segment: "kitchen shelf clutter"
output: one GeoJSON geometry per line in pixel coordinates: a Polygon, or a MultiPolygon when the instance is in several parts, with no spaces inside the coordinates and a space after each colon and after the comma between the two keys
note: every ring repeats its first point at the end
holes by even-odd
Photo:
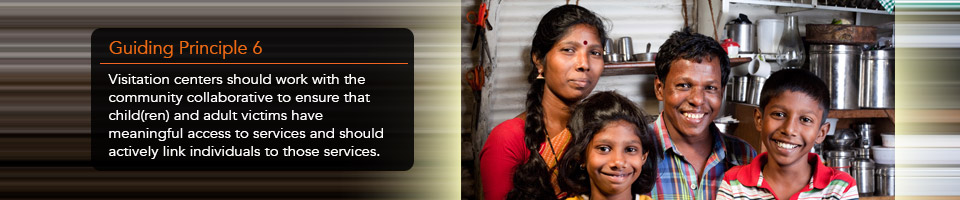
{"type": "Polygon", "coordinates": [[[888,12],[884,10],[877,10],[862,8],[842,7],[838,6],[818,5],[815,0],[810,3],[795,3],[783,1],[767,0],[728,0],[724,1],[723,8],[725,12],[729,10],[729,4],[748,4],[766,6],[776,6],[777,8],[776,12],[779,14],[783,14],[811,10],[828,10],[849,12],[888,15],[895,15],[895,12],[888,12]]]}
{"type": "MultiPolygon", "coordinates": [[[[615,63],[605,64],[604,69],[602,76],[631,75],[632,74],[649,74],[651,75],[655,73],[655,62],[649,61],[644,62],[631,62],[615,63]]],[[[742,64],[752,61],[752,58],[730,58],[730,65],[731,67],[742,64]]]]}

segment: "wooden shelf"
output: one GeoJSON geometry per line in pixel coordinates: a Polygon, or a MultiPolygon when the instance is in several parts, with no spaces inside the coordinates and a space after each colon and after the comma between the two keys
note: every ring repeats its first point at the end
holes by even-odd
{"type": "MultiPolygon", "coordinates": [[[[631,75],[634,74],[655,74],[655,62],[649,61],[644,62],[634,62],[614,63],[606,64],[604,67],[604,71],[601,76],[631,75]]],[[[730,65],[731,67],[752,61],[752,58],[733,58],[729,60],[731,61],[730,65]]]]}
{"type": "Polygon", "coordinates": [[[828,117],[831,118],[893,118],[894,114],[894,109],[859,109],[857,110],[830,110],[828,117]]]}

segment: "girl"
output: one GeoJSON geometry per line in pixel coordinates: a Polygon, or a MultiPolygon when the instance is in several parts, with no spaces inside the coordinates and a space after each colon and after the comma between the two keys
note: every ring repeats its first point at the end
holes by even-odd
{"type": "Polygon", "coordinates": [[[660,158],[657,141],[653,132],[646,127],[645,114],[628,99],[614,92],[599,92],[586,99],[574,112],[568,129],[576,136],[571,142],[571,147],[563,157],[559,171],[562,180],[561,189],[572,196],[568,200],[577,200],[588,199],[595,200],[616,199],[620,200],[639,199],[650,199],[650,196],[640,194],[649,193],[657,178],[657,162],[660,158]]]}

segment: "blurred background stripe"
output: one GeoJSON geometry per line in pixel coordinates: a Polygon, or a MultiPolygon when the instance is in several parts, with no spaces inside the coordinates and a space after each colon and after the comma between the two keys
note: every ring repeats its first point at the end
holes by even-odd
{"type": "Polygon", "coordinates": [[[179,0],[165,1],[42,1],[0,1],[0,198],[60,199],[65,198],[110,199],[300,199],[456,199],[459,195],[459,171],[457,167],[460,149],[458,104],[460,100],[458,64],[460,31],[460,3],[456,1],[430,0],[411,2],[376,0],[321,2],[288,0],[264,2],[254,1],[179,0]],[[90,74],[89,47],[90,35],[95,28],[312,28],[335,27],[360,28],[409,28],[415,36],[415,159],[413,168],[408,171],[391,172],[325,171],[97,171],[90,167],[90,74]]]}
{"type": "Polygon", "coordinates": [[[960,9],[960,1],[923,1],[897,0],[896,5],[896,38],[897,52],[895,85],[897,117],[899,121],[896,126],[897,138],[896,163],[897,161],[896,190],[897,197],[912,196],[908,199],[924,198],[929,199],[945,199],[949,196],[960,196],[960,155],[960,125],[960,67],[960,9]]]}

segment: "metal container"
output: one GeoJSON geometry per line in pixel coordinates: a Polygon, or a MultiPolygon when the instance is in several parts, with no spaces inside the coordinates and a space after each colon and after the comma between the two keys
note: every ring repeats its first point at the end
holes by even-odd
{"type": "Polygon", "coordinates": [[[733,88],[732,92],[731,99],[734,102],[746,102],[747,100],[748,92],[749,76],[735,76],[734,79],[733,88]]]}
{"type": "Polygon", "coordinates": [[[870,159],[872,154],[871,155],[872,150],[868,148],[864,149],[865,148],[857,148],[855,149],[854,150],[855,158],[863,158],[870,159]]]}
{"type": "Polygon", "coordinates": [[[749,77],[747,89],[747,98],[746,103],[754,105],[759,105],[760,97],[762,88],[766,78],[759,76],[747,76],[749,77]]]}
{"type": "Polygon", "coordinates": [[[895,196],[895,165],[878,165],[876,171],[876,194],[879,196],[895,196]]]}
{"type": "Polygon", "coordinates": [[[860,69],[859,106],[865,108],[894,108],[894,50],[877,50],[867,51],[863,53],[860,69]]]}
{"type": "Polygon", "coordinates": [[[854,152],[851,150],[836,150],[832,151],[827,151],[825,159],[825,165],[847,173],[849,174],[851,173],[850,168],[853,162],[854,158],[854,152]]]}
{"type": "Polygon", "coordinates": [[[616,53],[615,50],[615,45],[614,41],[610,38],[605,38],[604,41],[604,47],[603,52],[604,50],[604,55],[610,55],[614,53],[616,53]]]}
{"type": "Polygon", "coordinates": [[[858,148],[869,149],[873,144],[873,139],[872,135],[874,134],[874,125],[867,123],[859,123],[853,126],[856,131],[859,138],[856,143],[858,148]]]}
{"type": "Polygon", "coordinates": [[[810,45],[810,70],[822,79],[826,83],[829,88],[830,98],[830,109],[859,109],[858,102],[859,95],[858,91],[859,83],[860,46],[852,45],[810,45]]]}
{"type": "Polygon", "coordinates": [[[856,180],[859,192],[861,197],[866,196],[873,196],[875,188],[875,163],[871,159],[867,158],[858,158],[853,161],[851,169],[852,173],[850,175],[856,180]]]}
{"type": "Polygon", "coordinates": [[[656,52],[650,52],[652,43],[647,43],[646,48],[646,52],[644,53],[639,53],[634,55],[636,60],[639,61],[645,62],[650,61],[650,62],[655,61],[655,58],[657,54],[656,52]]]}
{"type": "Polygon", "coordinates": [[[605,55],[604,58],[606,63],[618,63],[622,62],[622,57],[619,55],[621,54],[613,53],[611,54],[605,55]]]}
{"type": "Polygon", "coordinates": [[[619,42],[618,45],[619,52],[618,52],[621,56],[621,61],[625,62],[634,61],[634,55],[633,50],[632,41],[631,37],[622,37],[619,42]]]}
{"type": "Polygon", "coordinates": [[[833,150],[845,150],[852,149],[852,145],[858,140],[858,137],[854,131],[850,129],[838,129],[831,139],[825,141],[827,142],[833,150]]]}
{"type": "Polygon", "coordinates": [[[726,24],[727,32],[727,36],[735,42],[737,42],[740,46],[739,53],[755,53],[757,45],[755,41],[756,39],[756,34],[755,29],[753,24],[743,23],[737,23],[731,22],[726,24]]]}

